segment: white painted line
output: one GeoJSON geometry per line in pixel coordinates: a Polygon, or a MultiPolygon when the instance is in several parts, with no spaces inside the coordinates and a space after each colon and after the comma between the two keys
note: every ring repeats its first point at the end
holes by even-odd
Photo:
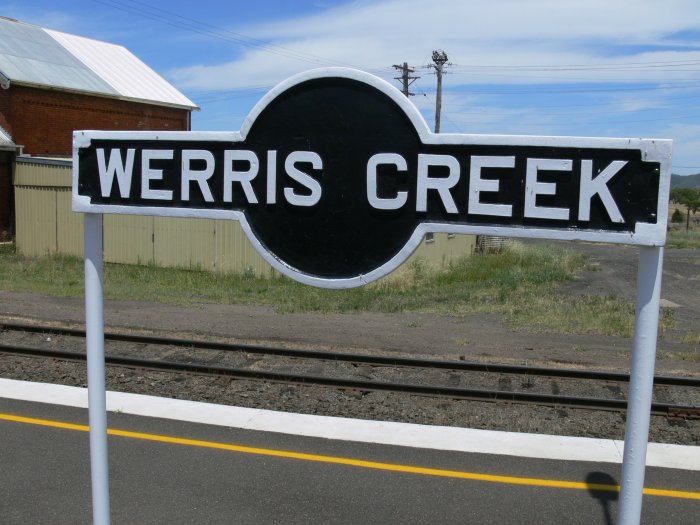
{"type": "MultiPolygon", "coordinates": [[[[547,459],[615,463],[622,463],[623,441],[616,440],[533,434],[434,426],[299,414],[212,404],[142,395],[107,391],[107,409],[113,412],[260,431],[351,441],[441,450],[547,459]]],[[[61,385],[27,382],[0,378],[0,397],[83,408],[88,406],[86,389],[61,385]]],[[[700,447],[650,443],[647,452],[647,466],[700,471],[700,447]]]]}

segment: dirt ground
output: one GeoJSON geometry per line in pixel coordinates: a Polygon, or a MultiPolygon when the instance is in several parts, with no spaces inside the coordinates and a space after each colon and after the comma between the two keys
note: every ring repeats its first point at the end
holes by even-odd
{"type": "MultiPolygon", "coordinates": [[[[105,321],[108,328],[174,332],[193,337],[213,337],[245,342],[284,344],[305,347],[404,353],[416,355],[439,355],[455,359],[628,370],[632,341],[627,338],[592,335],[536,334],[513,330],[496,316],[488,315],[463,316],[441,316],[413,313],[388,314],[366,313],[351,314],[277,313],[272,308],[208,304],[186,307],[147,302],[107,301],[105,305],[105,321]]],[[[660,335],[657,350],[657,372],[700,375],[700,342],[682,342],[684,336],[694,333],[696,341],[700,328],[700,251],[686,249],[670,249],[665,252],[662,294],[662,304],[672,307],[676,323],[674,328],[660,335]]],[[[589,257],[589,268],[577,280],[563,285],[566,293],[614,295],[635,301],[638,248],[584,243],[567,243],[567,247],[583,252],[589,257]]],[[[83,299],[44,297],[40,295],[0,291],[0,319],[51,321],[63,324],[82,324],[85,320],[83,299]]]]}

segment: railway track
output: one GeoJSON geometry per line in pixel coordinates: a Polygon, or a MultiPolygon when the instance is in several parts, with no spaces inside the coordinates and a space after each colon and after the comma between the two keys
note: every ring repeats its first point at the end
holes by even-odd
{"type": "MultiPolygon", "coordinates": [[[[623,373],[468,362],[295,349],[107,332],[105,336],[107,366],[185,374],[199,374],[243,380],[311,385],[364,392],[385,391],[416,395],[457,399],[622,411],[626,410],[626,386],[629,382],[629,375],[623,373]],[[596,393],[600,395],[580,395],[581,391],[596,393]]],[[[85,361],[83,330],[11,323],[0,323],[0,330],[31,334],[50,335],[54,346],[71,341],[74,350],[57,350],[46,345],[0,344],[0,354],[75,361],[85,361]]],[[[700,419],[700,378],[675,376],[656,376],[652,414],[676,418],[700,419]]]]}

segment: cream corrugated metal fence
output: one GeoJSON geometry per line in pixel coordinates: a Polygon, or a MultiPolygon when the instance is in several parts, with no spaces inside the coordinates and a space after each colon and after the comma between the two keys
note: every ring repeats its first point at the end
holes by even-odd
{"type": "MultiPolygon", "coordinates": [[[[228,273],[243,273],[270,278],[277,272],[254,250],[237,221],[122,215],[109,214],[104,216],[104,262],[135,264],[153,264],[157,266],[199,269],[228,273]]],[[[70,161],[18,157],[15,166],[14,178],[16,219],[16,241],[18,252],[31,257],[57,253],[83,256],[83,216],[71,210],[71,186],[72,166],[70,161]]],[[[474,252],[475,236],[435,234],[431,241],[423,242],[411,258],[421,258],[434,267],[443,268],[452,260],[474,252]]]]}

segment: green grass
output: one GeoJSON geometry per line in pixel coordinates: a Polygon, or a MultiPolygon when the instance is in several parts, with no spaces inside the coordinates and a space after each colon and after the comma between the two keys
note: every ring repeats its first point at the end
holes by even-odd
{"type": "MultiPolygon", "coordinates": [[[[479,254],[461,259],[443,271],[433,271],[420,259],[406,265],[390,276],[368,286],[346,290],[328,290],[305,286],[285,278],[265,279],[244,275],[223,275],[201,271],[115,264],[105,264],[105,296],[109,299],[164,302],[183,305],[203,303],[246,304],[272,307],[282,312],[317,312],[324,313],[377,312],[391,313],[410,311],[448,315],[498,314],[515,329],[533,332],[585,333],[630,336],[635,315],[633,305],[618,298],[589,295],[570,296],[558,291],[559,285],[574,278],[587,265],[584,257],[562,248],[542,245],[525,246],[516,244],[511,248],[497,254],[479,254]]],[[[0,250],[0,289],[71,297],[83,295],[83,262],[80,258],[60,256],[34,258],[18,255],[12,246],[2,246],[0,250]]],[[[666,316],[666,326],[673,322],[671,316],[666,316]]]]}
{"type": "Polygon", "coordinates": [[[671,248],[692,248],[696,249],[700,248],[700,230],[688,230],[690,231],[681,230],[677,231],[673,230],[668,232],[667,239],[667,246],[671,248]]]}
{"type": "Polygon", "coordinates": [[[79,296],[83,294],[84,277],[83,260],[75,257],[61,256],[42,257],[40,258],[24,257],[16,253],[13,245],[1,245],[0,250],[0,289],[10,291],[26,291],[37,292],[48,295],[67,296],[79,296]]]}

